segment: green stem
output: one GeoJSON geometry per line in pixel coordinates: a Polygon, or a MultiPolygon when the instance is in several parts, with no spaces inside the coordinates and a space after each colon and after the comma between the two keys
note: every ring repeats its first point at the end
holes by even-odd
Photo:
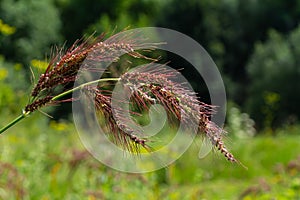
{"type": "Polygon", "coordinates": [[[30,112],[24,112],[16,118],[4,127],[1,129],[0,130],[0,134],[1,134],[8,129],[17,123],[30,114],[30,112]]]}
{"type": "MultiPolygon", "coordinates": [[[[50,100],[56,100],[60,98],[77,90],[79,90],[88,85],[89,85],[100,82],[111,81],[118,81],[121,79],[119,78],[105,78],[101,79],[85,83],[69,90],[55,96],[50,100]]],[[[24,112],[8,124],[1,129],[0,130],[0,134],[1,134],[14,125],[23,119],[31,113],[29,112],[24,112]]]]}
{"type": "Polygon", "coordinates": [[[56,100],[60,98],[77,90],[79,90],[88,85],[90,85],[96,83],[108,81],[118,81],[121,79],[119,78],[105,78],[101,79],[93,81],[88,82],[80,85],[74,88],[69,90],[57,95],[58,96],[54,96],[51,100],[56,100]]]}

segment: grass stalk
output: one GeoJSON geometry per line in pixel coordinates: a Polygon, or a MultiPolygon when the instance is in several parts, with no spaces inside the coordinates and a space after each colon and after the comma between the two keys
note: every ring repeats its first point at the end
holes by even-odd
{"type": "MultiPolygon", "coordinates": [[[[81,89],[85,87],[86,86],[96,83],[108,81],[118,81],[121,79],[119,78],[102,78],[104,79],[100,79],[93,81],[88,82],[80,85],[76,87],[66,91],[53,97],[51,100],[51,101],[58,100],[58,99],[67,95],[73,92],[81,89]]],[[[10,122],[7,125],[0,129],[0,134],[1,134],[13,126],[26,117],[30,115],[31,112],[27,111],[23,111],[21,115],[20,115],[10,122]]]]}
{"type": "Polygon", "coordinates": [[[108,81],[118,81],[121,79],[119,78],[102,78],[104,79],[100,79],[93,81],[88,82],[80,85],[72,89],[66,91],[53,97],[51,100],[53,101],[58,99],[64,96],[80,89],[84,88],[86,86],[96,83],[108,81]]]}
{"type": "Polygon", "coordinates": [[[23,110],[23,113],[9,123],[7,125],[0,129],[0,134],[1,134],[11,127],[13,126],[20,121],[30,114],[30,112],[24,112],[23,110]]]}

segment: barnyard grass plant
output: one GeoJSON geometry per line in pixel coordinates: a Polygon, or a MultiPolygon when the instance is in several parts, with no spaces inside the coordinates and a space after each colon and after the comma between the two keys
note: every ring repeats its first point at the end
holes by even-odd
{"type": "MultiPolygon", "coordinates": [[[[120,82],[131,92],[131,99],[140,110],[149,110],[150,106],[157,103],[161,104],[167,112],[169,120],[176,119],[175,121],[185,120],[182,116],[186,113],[199,123],[198,126],[197,135],[206,137],[211,143],[215,147],[222,153],[227,160],[234,163],[240,163],[226,147],[223,141],[224,130],[211,121],[211,116],[216,112],[214,106],[206,104],[200,101],[195,94],[184,86],[185,83],[178,83],[172,80],[179,72],[162,68],[155,70],[152,69],[123,74],[119,77],[103,78],[93,81],[85,83],[71,89],[63,86],[71,86],[78,78],[78,74],[79,70],[96,71],[102,70],[84,63],[89,54],[93,55],[91,59],[96,63],[107,62],[114,62],[119,59],[119,55],[115,53],[120,51],[134,58],[140,58],[155,62],[155,60],[133,49],[141,49],[145,44],[146,40],[138,38],[134,39],[120,38],[111,36],[109,42],[104,41],[104,34],[98,37],[78,40],[67,50],[57,50],[50,62],[44,73],[40,75],[38,80],[32,90],[29,103],[23,109],[22,114],[0,130],[0,134],[26,117],[43,107],[75,101],[77,100],[68,96],[77,90],[82,90],[92,98],[90,100],[95,102],[95,106],[97,113],[103,117],[110,137],[115,144],[133,152],[139,153],[141,147],[150,152],[153,150],[148,143],[147,138],[140,138],[141,133],[136,133],[126,122],[126,117],[122,116],[122,110],[116,112],[117,117],[122,120],[115,120],[112,109],[111,92],[102,88],[100,83],[107,82],[120,82]]],[[[152,44],[154,48],[158,44],[152,44]]]]}

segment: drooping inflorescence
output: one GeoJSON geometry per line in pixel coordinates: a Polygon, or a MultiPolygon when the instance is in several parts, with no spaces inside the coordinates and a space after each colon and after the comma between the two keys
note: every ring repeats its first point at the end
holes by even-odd
{"type": "Polygon", "coordinates": [[[111,101],[111,95],[104,95],[100,89],[91,87],[85,87],[84,92],[88,95],[85,95],[89,97],[89,101],[95,101],[95,105],[97,113],[105,119],[105,124],[108,129],[108,135],[113,142],[118,145],[123,147],[131,152],[135,152],[138,153],[140,146],[146,149],[146,150],[150,150],[150,147],[146,144],[147,140],[143,138],[139,138],[136,134],[136,130],[132,129],[128,124],[128,120],[124,117],[117,121],[113,115],[113,111],[111,101]]]}
{"type": "Polygon", "coordinates": [[[127,73],[121,76],[121,82],[131,90],[133,100],[139,105],[146,109],[152,104],[159,103],[164,106],[165,109],[171,117],[175,116],[176,120],[188,120],[187,123],[198,122],[198,133],[207,137],[216,148],[231,162],[238,162],[225,146],[222,138],[225,131],[210,120],[211,115],[215,113],[215,107],[201,102],[195,94],[188,88],[183,85],[186,83],[178,83],[172,80],[172,78],[176,77],[178,72],[164,68],[157,69],[149,68],[149,70],[144,70],[140,72],[127,73]],[[187,115],[188,119],[182,117],[187,115]]]}
{"type": "MultiPolygon", "coordinates": [[[[161,104],[167,112],[169,120],[175,119],[179,121],[196,123],[197,130],[192,130],[203,136],[208,138],[213,146],[215,146],[230,162],[238,162],[225,146],[223,140],[223,129],[218,126],[210,120],[211,115],[215,113],[215,107],[201,102],[193,91],[186,86],[187,82],[176,82],[176,77],[180,72],[163,68],[146,68],[142,70],[124,74],[118,79],[120,83],[130,91],[132,101],[141,109],[149,109],[150,106],[157,103],[161,104]]],[[[78,77],[78,71],[83,69],[89,71],[102,70],[92,63],[110,62],[114,62],[119,59],[121,55],[126,54],[135,58],[145,58],[152,61],[155,60],[147,57],[135,51],[134,49],[143,47],[143,40],[137,39],[129,39],[125,37],[112,37],[107,40],[103,41],[103,35],[95,39],[78,40],[65,52],[59,51],[50,62],[46,70],[40,77],[31,94],[32,100],[25,108],[25,112],[32,112],[50,103],[54,103],[65,102],[62,100],[54,101],[53,97],[67,90],[63,86],[73,83],[78,77]],[[57,87],[63,87],[57,94],[57,87]],[[93,62],[83,62],[88,59],[93,62]]],[[[132,152],[139,152],[141,146],[148,151],[152,151],[147,139],[141,137],[142,133],[137,129],[133,129],[129,124],[127,116],[123,115],[122,108],[113,111],[112,106],[112,95],[98,85],[93,87],[87,86],[82,89],[90,98],[89,100],[94,102],[97,113],[103,117],[108,130],[107,134],[114,143],[132,152]],[[115,117],[119,118],[116,121],[115,117]]],[[[76,100],[72,98],[70,101],[76,100]]]]}
{"type": "Polygon", "coordinates": [[[95,70],[99,71],[103,70],[93,66],[93,63],[110,62],[114,62],[118,60],[121,52],[123,54],[127,54],[135,58],[149,58],[133,50],[143,45],[137,37],[137,41],[124,38],[112,37],[108,40],[103,41],[104,35],[101,35],[95,39],[91,37],[85,40],[78,40],[66,51],[61,50],[53,57],[45,71],[39,78],[31,93],[31,96],[33,100],[27,107],[32,108],[27,111],[33,112],[41,106],[31,106],[41,104],[41,100],[45,106],[51,99],[44,97],[47,96],[55,96],[55,89],[59,86],[64,86],[71,83],[71,84],[76,80],[79,69],[85,69],[90,71],[95,70]],[[94,62],[83,63],[90,54],[89,60],[94,62]],[[46,102],[46,99],[50,100],[46,102]]]}

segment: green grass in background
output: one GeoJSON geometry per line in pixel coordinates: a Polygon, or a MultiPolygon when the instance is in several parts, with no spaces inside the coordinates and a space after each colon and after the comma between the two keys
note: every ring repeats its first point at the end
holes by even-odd
{"type": "Polygon", "coordinates": [[[179,160],[168,167],[155,172],[143,174],[129,174],[116,171],[101,164],[86,152],[80,142],[73,124],[63,122],[59,123],[53,122],[48,123],[46,117],[38,112],[0,136],[0,199],[142,199],[168,199],[172,200],[195,199],[299,199],[300,186],[300,145],[299,126],[293,126],[277,131],[274,137],[261,134],[253,138],[243,139],[233,139],[226,141],[232,152],[248,167],[248,171],[241,166],[227,162],[219,152],[211,153],[203,159],[198,159],[198,154],[200,141],[196,141],[191,147],[179,160]]]}

